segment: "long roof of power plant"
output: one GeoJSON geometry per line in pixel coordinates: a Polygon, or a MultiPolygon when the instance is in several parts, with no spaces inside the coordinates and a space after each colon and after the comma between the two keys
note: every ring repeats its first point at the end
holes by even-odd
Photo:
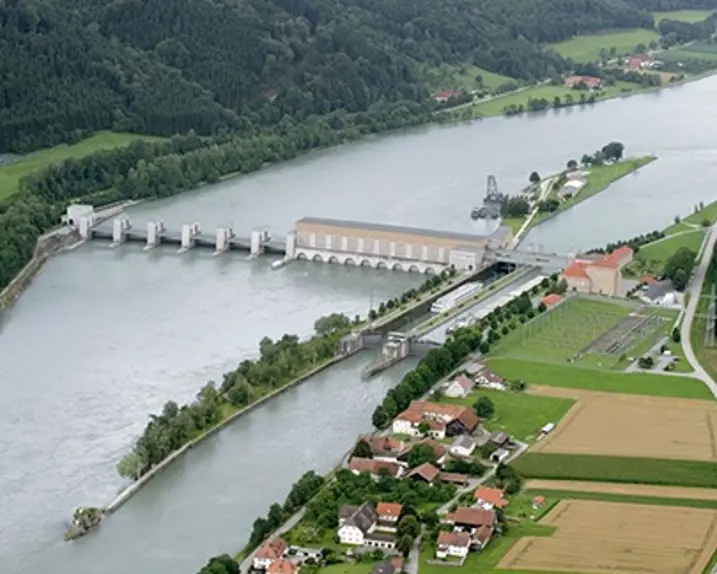
{"type": "Polygon", "coordinates": [[[417,235],[421,235],[439,238],[454,239],[462,241],[471,241],[488,237],[497,239],[501,239],[507,236],[511,231],[510,227],[506,226],[500,226],[493,232],[487,235],[474,234],[440,230],[429,229],[410,227],[388,224],[335,219],[309,216],[299,219],[296,223],[302,223],[370,230],[417,235]]]}

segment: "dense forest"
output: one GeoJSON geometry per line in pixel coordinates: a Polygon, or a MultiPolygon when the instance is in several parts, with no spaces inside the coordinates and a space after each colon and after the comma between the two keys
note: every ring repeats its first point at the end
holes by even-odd
{"type": "Polygon", "coordinates": [[[240,133],[251,126],[276,124],[288,116],[296,120],[341,109],[350,113],[366,110],[375,102],[420,101],[427,95],[417,65],[471,64],[518,79],[537,79],[565,70],[567,63],[553,52],[541,48],[539,44],[567,39],[576,34],[612,28],[655,27],[649,10],[692,7],[717,7],[717,0],[410,0],[114,0],[0,0],[0,152],[22,152],[79,138],[87,131],[109,128],[168,136],[193,130],[200,135],[213,135],[224,129],[240,133]]]}

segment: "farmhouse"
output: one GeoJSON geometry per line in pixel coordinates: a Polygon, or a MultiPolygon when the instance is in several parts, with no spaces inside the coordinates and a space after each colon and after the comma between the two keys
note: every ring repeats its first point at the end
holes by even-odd
{"type": "Polygon", "coordinates": [[[463,486],[467,483],[468,479],[468,475],[459,473],[440,472],[438,476],[438,480],[444,483],[453,484],[459,486],[463,486]]]}
{"type": "Polygon", "coordinates": [[[467,375],[461,375],[449,383],[444,392],[447,397],[456,398],[464,398],[469,395],[473,388],[473,382],[467,375]]]}
{"type": "Polygon", "coordinates": [[[495,522],[495,515],[493,511],[480,508],[470,507],[459,507],[454,513],[445,515],[443,522],[454,526],[454,531],[464,531],[472,534],[479,528],[483,526],[493,526],[495,522]]]}
{"type": "Polygon", "coordinates": [[[634,251],[626,246],[617,249],[611,253],[592,261],[579,260],[567,267],[560,275],[560,279],[565,280],[570,290],[585,293],[602,294],[612,296],[619,296],[623,291],[621,270],[633,260],[634,251]]]}
{"type": "Polygon", "coordinates": [[[644,68],[652,67],[652,63],[654,62],[654,58],[646,54],[638,54],[628,58],[627,63],[631,70],[640,70],[644,68]]]}
{"type": "Polygon", "coordinates": [[[403,557],[399,556],[377,563],[372,569],[371,574],[395,574],[403,570],[404,561],[403,557]]]}
{"type": "Polygon", "coordinates": [[[418,446],[425,445],[431,447],[436,457],[436,464],[441,467],[445,461],[445,458],[448,451],[444,445],[433,439],[427,438],[416,442],[409,443],[405,450],[400,455],[398,459],[399,464],[407,465],[409,456],[411,451],[418,446]]]}
{"type": "Polygon", "coordinates": [[[339,522],[338,535],[341,543],[360,546],[367,546],[388,549],[394,548],[395,542],[393,535],[385,532],[377,532],[378,514],[367,501],[359,506],[342,506],[339,511],[339,522]]]}
{"type": "Polygon", "coordinates": [[[675,288],[671,280],[667,279],[666,280],[658,281],[650,285],[639,296],[640,300],[648,304],[663,306],[671,306],[676,304],[675,288]]]}
{"type": "Polygon", "coordinates": [[[359,438],[369,445],[374,460],[390,462],[397,462],[399,455],[405,450],[406,446],[405,442],[394,438],[390,436],[385,436],[377,434],[364,436],[359,438]]]}
{"type": "Polygon", "coordinates": [[[461,92],[457,90],[439,90],[433,94],[433,98],[438,102],[444,102],[452,98],[460,96],[461,92]]]}
{"type": "Polygon", "coordinates": [[[476,442],[468,435],[460,435],[454,439],[454,441],[450,448],[451,454],[462,457],[470,457],[476,448],[476,442]]]}
{"type": "Polygon", "coordinates": [[[601,83],[601,79],[596,77],[579,75],[568,76],[564,81],[564,86],[571,88],[578,88],[584,86],[588,89],[596,89],[600,87],[601,83]]]}
{"type": "Polygon", "coordinates": [[[357,457],[352,457],[347,468],[355,474],[367,473],[378,479],[383,472],[394,478],[400,477],[403,472],[403,468],[398,464],[390,462],[372,459],[357,457]]]}
{"type": "Polygon", "coordinates": [[[421,424],[425,422],[429,425],[429,435],[438,439],[471,432],[478,426],[479,420],[474,411],[469,407],[420,401],[412,401],[407,410],[397,416],[393,422],[392,429],[394,434],[406,434],[417,437],[421,434],[419,428],[421,424]]]}
{"type": "Polygon", "coordinates": [[[440,473],[439,469],[429,463],[423,463],[412,470],[408,473],[407,477],[413,480],[424,482],[430,484],[434,482],[440,473]]]}
{"type": "Polygon", "coordinates": [[[465,532],[441,532],[437,540],[436,555],[439,558],[455,557],[464,558],[468,555],[471,544],[471,537],[469,533],[465,532]]]}
{"type": "Polygon", "coordinates": [[[298,571],[299,567],[290,561],[285,559],[280,559],[275,561],[269,566],[267,570],[267,574],[294,574],[298,571]]]}
{"type": "Polygon", "coordinates": [[[397,503],[391,503],[381,502],[377,504],[376,512],[378,516],[377,529],[383,531],[392,532],[396,532],[396,527],[402,511],[402,505],[397,503]]]}
{"type": "Polygon", "coordinates": [[[486,487],[479,487],[474,493],[476,500],[476,505],[485,510],[492,510],[495,508],[504,508],[509,502],[504,498],[503,491],[499,489],[486,487]]]}
{"type": "Polygon", "coordinates": [[[253,559],[253,569],[265,570],[274,562],[282,558],[288,547],[287,543],[281,537],[275,537],[266,541],[256,552],[253,559]]]}

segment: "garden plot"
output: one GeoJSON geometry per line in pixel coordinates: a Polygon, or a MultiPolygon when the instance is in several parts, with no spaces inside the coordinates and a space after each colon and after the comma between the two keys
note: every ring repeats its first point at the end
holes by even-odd
{"type": "Polygon", "coordinates": [[[496,565],[500,569],[530,571],[610,573],[669,574],[700,574],[707,565],[717,542],[717,511],[707,509],[672,507],[579,500],[561,501],[540,524],[557,528],[553,536],[521,538],[496,565]]]}

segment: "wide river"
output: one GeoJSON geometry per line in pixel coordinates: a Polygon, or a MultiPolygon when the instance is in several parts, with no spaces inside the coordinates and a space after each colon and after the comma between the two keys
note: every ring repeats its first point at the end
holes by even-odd
{"type": "MultiPolygon", "coordinates": [[[[63,524],[77,504],[106,504],[123,484],[113,468],[146,424],[148,415],[168,400],[188,401],[202,384],[254,354],[260,337],[310,333],[315,318],[331,312],[365,313],[370,305],[417,284],[419,276],[303,263],[271,271],[269,258],[250,261],[235,252],[216,259],[202,250],[180,256],[168,249],[147,253],[132,245],[111,252],[105,244],[93,244],[51,260],[14,308],[0,317],[0,571],[4,574],[193,574],[213,554],[240,550],[255,518],[287,493],[290,486],[306,469],[329,470],[349,447],[357,433],[370,429],[370,413],[383,395],[413,365],[409,361],[371,382],[361,382],[358,371],[371,356],[357,356],[305,383],[239,421],[171,467],[90,536],[71,544],[62,542],[63,524]]],[[[532,232],[526,240],[547,250],[571,252],[667,225],[676,214],[687,215],[696,203],[714,201],[717,176],[717,77],[665,91],[602,103],[586,110],[572,109],[513,119],[492,119],[464,125],[424,128],[336,148],[164,201],[136,206],[129,214],[137,226],[159,216],[173,229],[183,222],[199,221],[206,231],[229,223],[243,235],[256,225],[268,225],[279,237],[301,216],[314,215],[468,231],[483,228],[469,219],[470,208],[482,198],[487,175],[494,174],[503,192],[520,190],[532,170],[549,173],[614,139],[625,143],[627,155],[655,153],[660,160],[532,232]]]]}

